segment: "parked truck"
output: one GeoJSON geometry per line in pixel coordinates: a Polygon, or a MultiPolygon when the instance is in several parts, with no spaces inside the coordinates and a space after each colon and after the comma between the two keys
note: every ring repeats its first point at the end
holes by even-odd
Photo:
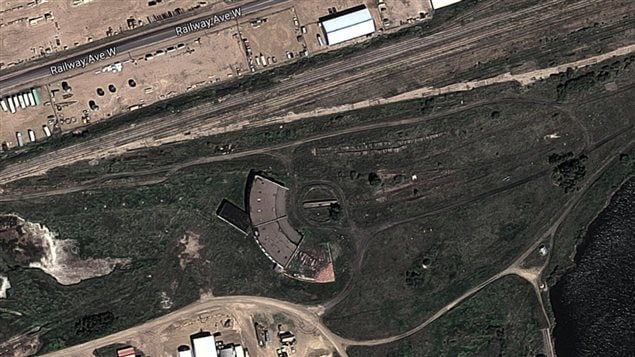
{"type": "Polygon", "coordinates": [[[23,138],[21,132],[16,132],[16,136],[18,147],[22,147],[24,144],[23,138]]]}
{"type": "Polygon", "coordinates": [[[32,129],[28,129],[28,135],[30,142],[34,143],[36,141],[36,137],[34,131],[32,129]]]}

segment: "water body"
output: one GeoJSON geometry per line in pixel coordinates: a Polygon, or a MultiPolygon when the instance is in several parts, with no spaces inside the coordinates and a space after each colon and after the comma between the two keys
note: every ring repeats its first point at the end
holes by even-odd
{"type": "Polygon", "coordinates": [[[631,178],[614,195],[609,204],[590,225],[582,245],[578,250],[576,257],[576,268],[564,275],[551,291],[551,299],[557,324],[554,332],[556,353],[558,357],[624,357],[635,356],[635,183],[635,179],[631,178]]]}

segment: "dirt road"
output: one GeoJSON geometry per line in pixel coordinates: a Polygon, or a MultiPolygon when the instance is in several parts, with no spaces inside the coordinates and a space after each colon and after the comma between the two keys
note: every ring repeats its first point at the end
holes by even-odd
{"type": "Polygon", "coordinates": [[[293,316],[308,325],[316,327],[319,331],[331,344],[334,349],[343,356],[347,355],[339,337],[335,335],[321,323],[317,314],[311,308],[269,298],[246,296],[230,296],[226,297],[211,297],[192,304],[172,313],[165,315],[141,325],[98,339],[45,355],[46,356],[73,357],[81,357],[92,356],[92,352],[97,348],[111,344],[132,339],[134,337],[173,323],[177,321],[195,316],[206,310],[218,308],[234,308],[239,309],[246,304],[252,304],[262,311],[266,310],[279,311],[293,316]]]}

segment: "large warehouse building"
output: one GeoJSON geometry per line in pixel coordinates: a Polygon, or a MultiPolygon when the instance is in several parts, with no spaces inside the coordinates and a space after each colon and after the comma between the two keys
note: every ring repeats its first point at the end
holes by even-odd
{"type": "Polygon", "coordinates": [[[437,9],[451,5],[459,2],[463,0],[431,0],[431,2],[433,9],[437,9]]]}
{"type": "Polygon", "coordinates": [[[355,7],[320,18],[320,22],[322,26],[328,44],[332,45],[340,43],[359,37],[374,33],[376,29],[372,16],[368,8],[364,5],[360,5],[355,7]]]}

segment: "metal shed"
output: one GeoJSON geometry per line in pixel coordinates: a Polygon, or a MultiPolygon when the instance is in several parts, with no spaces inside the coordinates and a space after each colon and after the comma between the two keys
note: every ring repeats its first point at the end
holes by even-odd
{"type": "Polygon", "coordinates": [[[361,5],[350,9],[324,17],[320,19],[328,44],[332,45],[347,41],[355,38],[374,33],[376,29],[371,13],[364,5],[361,5]]]}

